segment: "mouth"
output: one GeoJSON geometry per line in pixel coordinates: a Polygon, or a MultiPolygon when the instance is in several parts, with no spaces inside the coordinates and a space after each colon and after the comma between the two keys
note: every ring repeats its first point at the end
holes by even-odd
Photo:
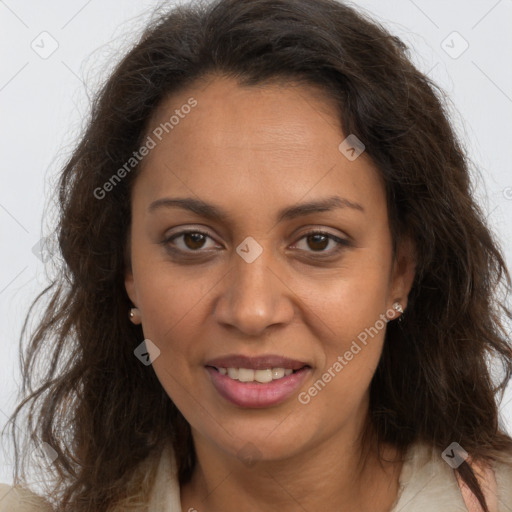
{"type": "Polygon", "coordinates": [[[241,382],[257,382],[263,384],[282,379],[294,373],[296,373],[306,368],[310,368],[310,366],[306,365],[298,369],[294,369],[281,367],[277,367],[261,369],[246,368],[228,367],[216,367],[207,365],[207,369],[209,367],[215,370],[222,375],[226,376],[231,379],[241,382]]]}
{"type": "Polygon", "coordinates": [[[210,376],[213,386],[220,395],[231,403],[244,408],[263,408],[277,405],[285,401],[296,392],[313,369],[308,363],[279,356],[270,355],[257,357],[250,357],[234,355],[219,358],[208,361],[205,367],[210,376]]]}

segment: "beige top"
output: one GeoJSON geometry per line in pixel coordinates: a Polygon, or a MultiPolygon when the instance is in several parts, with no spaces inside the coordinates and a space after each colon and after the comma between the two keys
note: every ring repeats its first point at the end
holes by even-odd
{"type": "MultiPolygon", "coordinates": [[[[466,508],[454,471],[442,458],[438,451],[422,444],[415,444],[408,450],[399,481],[399,494],[390,512],[468,512],[466,508]]],[[[149,508],[150,512],[181,512],[180,494],[175,459],[170,446],[162,452],[155,484],[152,494],[149,508]]],[[[52,508],[41,498],[27,490],[0,484],[0,512],[52,512],[52,508]]],[[[493,465],[497,486],[496,506],[491,512],[512,512],[512,456],[509,464],[497,463],[493,465]]]]}

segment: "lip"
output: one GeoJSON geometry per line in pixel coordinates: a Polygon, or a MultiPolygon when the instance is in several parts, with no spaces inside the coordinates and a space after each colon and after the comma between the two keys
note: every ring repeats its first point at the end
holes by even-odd
{"type": "Polygon", "coordinates": [[[287,400],[290,396],[294,395],[312,371],[311,367],[306,363],[280,356],[270,355],[255,357],[250,357],[239,355],[232,355],[214,359],[207,362],[205,368],[209,374],[213,385],[217,392],[225,399],[235,405],[245,408],[265,408],[278,405],[287,400]],[[216,368],[242,368],[255,369],[281,368],[297,370],[291,374],[267,383],[251,382],[240,382],[220,373],[216,368]]]}
{"type": "Polygon", "coordinates": [[[277,405],[285,401],[292,395],[294,395],[311,371],[311,367],[305,367],[290,375],[267,383],[249,382],[240,382],[220,373],[213,367],[209,366],[206,369],[210,375],[213,386],[221,396],[233,404],[245,408],[265,408],[277,405]]]}
{"type": "Polygon", "coordinates": [[[219,357],[206,362],[205,366],[211,366],[217,368],[244,368],[257,370],[261,369],[278,368],[297,370],[306,366],[310,366],[308,363],[276,355],[271,354],[254,357],[255,356],[247,356],[236,354],[219,357]]]}

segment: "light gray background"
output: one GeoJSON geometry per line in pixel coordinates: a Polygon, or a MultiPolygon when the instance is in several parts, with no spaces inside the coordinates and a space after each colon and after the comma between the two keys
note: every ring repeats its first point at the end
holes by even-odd
{"type": "MultiPolygon", "coordinates": [[[[118,1],[112,0],[66,1],[0,0],[1,67],[0,72],[1,137],[0,218],[2,244],[0,274],[0,428],[4,426],[8,415],[12,412],[19,383],[18,343],[21,326],[29,304],[46,282],[43,262],[32,251],[39,240],[50,232],[53,220],[42,215],[57,172],[72,148],[87,113],[91,94],[136,37],[151,13],[154,2],[140,0],[118,1]]],[[[504,248],[508,265],[512,268],[512,174],[510,169],[512,156],[512,0],[357,0],[354,4],[364,8],[410,46],[416,65],[441,85],[451,98],[453,120],[482,176],[477,185],[482,205],[504,248]]],[[[0,448],[0,482],[11,482],[11,456],[4,439],[0,448]]],[[[510,432],[512,425],[512,393],[510,387],[502,403],[503,420],[510,432]]]]}

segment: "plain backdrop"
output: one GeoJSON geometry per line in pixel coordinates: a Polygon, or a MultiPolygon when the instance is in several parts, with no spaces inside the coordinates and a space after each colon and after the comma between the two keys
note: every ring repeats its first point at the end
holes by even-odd
{"type": "MultiPolygon", "coordinates": [[[[87,116],[90,100],[98,84],[136,39],[155,6],[154,2],[139,0],[46,0],[0,0],[1,65],[0,70],[1,143],[0,210],[1,242],[0,289],[0,429],[4,426],[14,407],[19,383],[19,337],[22,324],[30,303],[46,282],[44,265],[36,251],[39,240],[51,232],[54,220],[48,207],[55,178],[73,146],[87,116]]],[[[479,200],[504,249],[508,265],[512,266],[512,73],[512,0],[358,0],[352,3],[366,10],[409,46],[414,63],[437,82],[451,98],[452,121],[480,172],[480,177],[475,183],[479,200]]],[[[11,482],[12,458],[7,440],[3,439],[0,448],[0,482],[11,482]]],[[[512,425],[512,394],[510,387],[502,402],[503,421],[510,433],[512,425]]],[[[23,423],[15,426],[23,430],[23,423]]]]}

